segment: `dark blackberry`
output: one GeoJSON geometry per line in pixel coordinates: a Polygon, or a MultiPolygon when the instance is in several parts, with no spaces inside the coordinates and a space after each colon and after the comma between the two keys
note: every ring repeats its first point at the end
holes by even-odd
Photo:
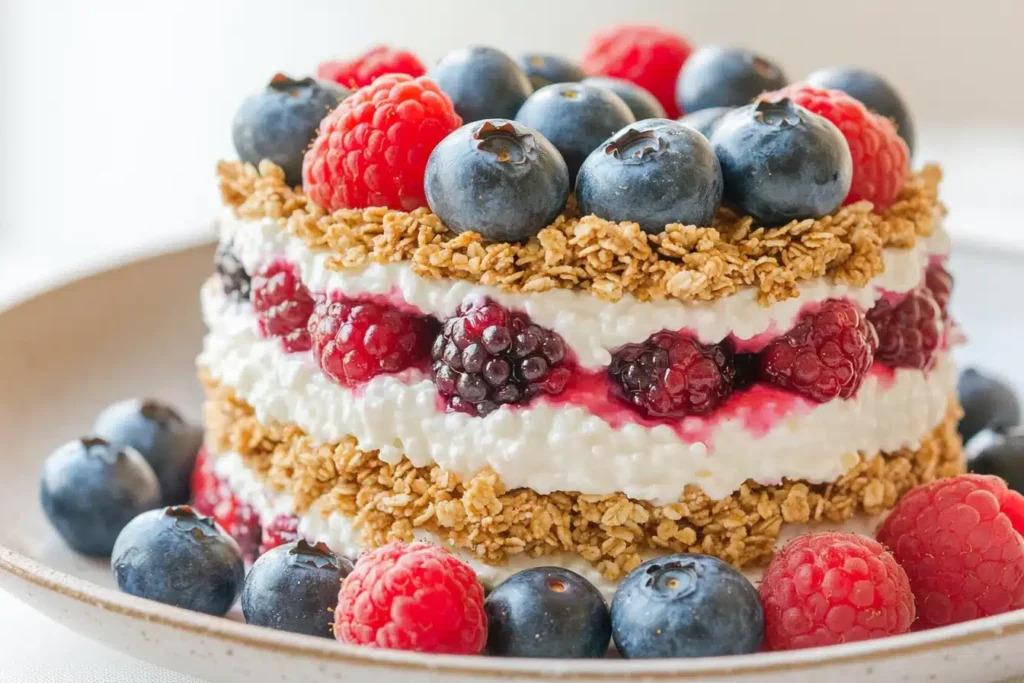
{"type": "Polygon", "coordinates": [[[215,255],[215,268],[224,291],[227,296],[242,300],[249,300],[251,291],[251,277],[245,270],[243,264],[233,252],[231,244],[222,243],[218,245],[215,255]]]}

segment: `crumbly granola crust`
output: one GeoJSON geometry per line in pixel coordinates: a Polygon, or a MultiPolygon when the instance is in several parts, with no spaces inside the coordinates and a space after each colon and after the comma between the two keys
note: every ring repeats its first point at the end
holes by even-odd
{"type": "Polygon", "coordinates": [[[669,225],[660,235],[647,235],[633,222],[614,223],[592,216],[578,217],[572,201],[564,214],[526,243],[485,243],[477,233],[452,234],[427,208],[408,213],[380,208],[341,210],[328,214],[297,189],[288,187],[281,169],[266,160],[258,168],[238,162],[221,162],[217,168],[223,201],[242,218],[275,218],[311,247],[323,247],[335,252],[327,266],[339,270],[368,264],[410,261],[414,272],[423,277],[469,280],[514,292],[537,292],[556,288],[579,289],[611,302],[629,294],[641,300],[673,298],[685,301],[707,301],[729,296],[746,287],[757,287],[759,303],[766,305],[798,296],[798,283],[826,276],[853,286],[862,286],[884,270],[882,251],[885,247],[911,248],[918,237],[931,235],[935,214],[943,211],[936,195],[942,172],[934,165],[910,175],[897,201],[881,214],[873,213],[870,201],[848,205],[821,219],[796,221],[777,228],[755,227],[750,217],[740,217],[722,208],[712,227],[669,225]]]}
{"type": "Polygon", "coordinates": [[[766,561],[771,555],[782,524],[816,521],[842,522],[860,511],[874,516],[892,507],[904,492],[921,483],[961,473],[964,468],[956,426],[961,410],[953,397],[944,423],[923,438],[919,448],[866,456],[844,476],[826,485],[793,481],[767,486],[748,481],[729,497],[713,501],[696,487],[687,487],[676,504],[657,506],[620,495],[585,495],[571,491],[541,495],[529,489],[506,490],[495,473],[486,469],[465,482],[438,467],[415,468],[406,458],[393,466],[378,460],[376,451],[361,451],[352,436],[333,444],[318,444],[292,424],[261,423],[231,389],[204,376],[206,437],[211,453],[235,452],[274,488],[294,495],[298,514],[306,512],[316,501],[324,515],[337,511],[351,519],[365,546],[374,548],[391,540],[412,541],[414,528],[429,531],[455,548],[465,549],[486,563],[501,565],[510,556],[523,553],[535,557],[569,550],[594,563],[605,578],[615,581],[639,565],[644,551],[700,552],[714,555],[741,567],[766,561]]]}

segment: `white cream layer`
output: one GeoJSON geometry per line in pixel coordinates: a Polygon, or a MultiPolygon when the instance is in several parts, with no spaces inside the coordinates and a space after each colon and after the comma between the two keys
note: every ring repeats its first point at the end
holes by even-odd
{"type": "Polygon", "coordinates": [[[581,367],[595,370],[609,365],[612,351],[628,343],[640,343],[659,330],[687,330],[706,343],[718,342],[731,334],[743,341],[771,331],[783,332],[792,327],[805,304],[836,298],[853,299],[866,311],[886,292],[906,292],[918,286],[931,256],[948,254],[950,241],[939,225],[930,239],[921,239],[913,249],[887,249],[884,253],[885,271],[864,287],[852,287],[823,278],[800,285],[800,296],[765,308],[757,303],[754,287],[712,302],[686,303],[675,300],[641,302],[628,295],[617,302],[605,302],[588,293],[560,289],[525,294],[507,293],[495,287],[460,281],[426,279],[415,274],[408,263],[374,264],[341,272],[325,267],[332,253],[325,249],[311,249],[274,219],[250,220],[239,219],[228,209],[221,218],[221,242],[230,242],[248,273],[253,273],[272,259],[284,258],[296,265],[305,284],[312,292],[339,292],[345,295],[396,295],[421,312],[443,318],[452,315],[462,302],[488,296],[507,308],[525,311],[536,323],[559,333],[573,350],[581,367]]]}

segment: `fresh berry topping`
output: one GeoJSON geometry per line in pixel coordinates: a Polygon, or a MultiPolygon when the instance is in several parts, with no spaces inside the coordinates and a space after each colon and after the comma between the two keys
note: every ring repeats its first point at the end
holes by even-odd
{"type": "Polygon", "coordinates": [[[461,305],[454,316],[445,320],[442,332],[435,340],[432,352],[433,363],[431,368],[435,384],[451,410],[484,416],[501,405],[525,403],[538,394],[556,395],[563,391],[572,374],[567,358],[568,350],[563,339],[556,333],[532,323],[525,313],[508,311],[487,299],[461,305]]]}
{"type": "Polygon", "coordinates": [[[213,462],[206,448],[201,446],[196,458],[191,478],[191,506],[202,516],[213,517],[217,503],[222,499],[221,490],[221,482],[214,472],[213,462]]]}
{"type": "Polygon", "coordinates": [[[655,119],[632,124],[619,131],[590,154],[581,168],[575,189],[581,214],[593,214],[612,221],[637,222],[646,233],[660,234],[667,224],[710,225],[723,194],[723,182],[721,168],[709,141],[693,129],[674,121],[655,119]]]}
{"type": "Polygon", "coordinates": [[[543,53],[529,53],[521,56],[516,60],[518,65],[527,76],[533,88],[537,89],[556,83],[572,83],[582,81],[586,75],[578,65],[571,61],[558,55],[543,53]]]}
{"type": "Polygon", "coordinates": [[[653,417],[677,417],[708,414],[717,408],[732,394],[736,375],[731,346],[727,342],[705,345],[693,339],[674,332],[663,331],[653,335],[641,344],[630,344],[618,350],[613,356],[609,371],[615,396],[631,405],[645,415],[653,417]]]}
{"type": "Polygon", "coordinates": [[[906,143],[912,156],[915,144],[915,131],[913,121],[904,102],[892,85],[878,74],[863,69],[842,67],[834,67],[816,71],[807,77],[807,83],[815,87],[840,90],[857,99],[870,109],[884,117],[893,120],[900,136],[906,143]]]}
{"type": "Polygon", "coordinates": [[[502,52],[491,47],[475,46],[455,50],[447,54],[430,70],[429,75],[454,104],[454,108],[465,124],[491,118],[512,119],[533,90],[529,77],[512,59],[502,52]]]}
{"type": "Polygon", "coordinates": [[[173,407],[151,399],[129,399],[109,406],[100,413],[93,426],[92,433],[119,447],[131,447],[140,453],[153,469],[160,483],[164,504],[183,504],[188,502],[190,497],[190,481],[197,454],[203,442],[203,432],[201,427],[186,422],[173,407]]]}
{"type": "Polygon", "coordinates": [[[606,655],[611,635],[611,624],[609,610],[601,593],[590,583],[577,573],[559,567],[537,567],[517,573],[500,584],[488,595],[484,604],[488,627],[486,654],[493,656],[557,658],[597,658],[606,655]]]}
{"type": "Polygon", "coordinates": [[[864,315],[852,303],[842,300],[831,300],[824,303],[816,313],[805,315],[791,331],[769,343],[759,356],[759,372],[762,379],[784,389],[796,392],[823,403],[836,398],[849,398],[856,393],[871,366],[878,343],[877,334],[864,315]]]}
{"type": "Polygon", "coordinates": [[[552,222],[564,208],[570,189],[568,168],[555,147],[540,133],[521,124],[501,119],[469,123],[444,139],[431,154],[427,167],[425,184],[427,200],[433,212],[454,232],[476,231],[486,240],[500,242],[526,241],[552,222]]]}
{"type": "Polygon", "coordinates": [[[589,74],[621,78],[633,82],[649,91],[659,102],[672,119],[682,114],[676,105],[675,86],[678,74],[692,52],[692,46],[683,37],[659,27],[647,26],[623,25],[599,32],[592,37],[583,59],[583,68],[589,74]]]}
{"type": "Polygon", "coordinates": [[[426,70],[418,58],[409,51],[381,46],[377,46],[350,60],[329,60],[321,63],[317,68],[317,78],[337,83],[348,88],[359,88],[370,84],[380,76],[392,73],[404,74],[413,77],[422,76],[426,70]]]}
{"type": "Polygon", "coordinates": [[[723,117],[734,109],[734,107],[714,107],[703,109],[686,115],[680,118],[679,122],[697,130],[703,135],[710,140],[719,122],[723,117]]]}
{"type": "Polygon", "coordinates": [[[337,85],[308,78],[296,80],[277,73],[264,90],[252,95],[244,100],[233,121],[233,143],[241,160],[256,165],[266,158],[283,169],[288,184],[294,187],[302,183],[303,156],[312,141],[323,118],[349,95],[349,91],[337,85]]]}
{"type": "Polygon", "coordinates": [[[226,614],[238,596],[243,584],[245,567],[238,545],[218,527],[212,519],[198,515],[187,505],[151,510],[135,517],[119,535],[113,549],[111,567],[118,586],[123,592],[190,610],[218,616],[226,614]]]}
{"type": "Polygon", "coordinates": [[[1024,498],[996,477],[968,474],[919,486],[903,496],[878,531],[878,540],[888,547],[909,578],[916,602],[918,618],[914,628],[929,628],[1006,612],[1024,607],[1024,498]]]}
{"type": "Polygon", "coordinates": [[[434,319],[410,314],[384,303],[320,296],[308,324],[316,362],[325,374],[339,384],[351,386],[366,382],[378,375],[401,372],[411,367],[427,367],[431,345],[437,332],[437,324],[434,319]]]}
{"type": "Polygon", "coordinates": [[[262,556],[254,563],[245,580],[241,596],[241,607],[246,623],[292,632],[328,638],[332,638],[333,612],[337,604],[340,584],[352,571],[352,566],[347,560],[337,557],[322,543],[311,545],[301,540],[274,548],[262,556]]]}
{"type": "Polygon", "coordinates": [[[762,96],[765,101],[779,102],[788,99],[833,123],[846,139],[852,159],[853,176],[849,191],[843,203],[848,204],[863,200],[871,201],[876,211],[884,210],[896,199],[904,184],[909,167],[909,153],[906,145],[899,137],[892,121],[868,111],[861,102],[838,90],[828,90],[797,84],[762,96]]]}
{"type": "Polygon", "coordinates": [[[263,267],[253,279],[252,304],[258,320],[261,333],[266,336],[280,338],[286,351],[292,352],[307,351],[311,346],[307,325],[315,305],[313,298],[299,277],[294,266],[284,261],[275,260],[263,267]]]}
{"type": "Polygon", "coordinates": [[[411,211],[425,205],[423,182],[427,160],[434,147],[462,123],[449,100],[432,80],[425,77],[414,78],[401,74],[389,74],[358,90],[322,121],[318,136],[305,156],[303,168],[304,190],[315,202],[329,211],[345,208],[386,207],[397,210],[411,211]]]}
{"type": "Polygon", "coordinates": [[[799,536],[790,542],[775,556],[762,577],[759,592],[764,611],[766,648],[773,650],[790,650],[865,640],[908,632],[915,617],[915,605],[907,575],[889,552],[873,539],[850,533],[826,532],[799,536]]]}
{"type": "Polygon", "coordinates": [[[949,304],[952,293],[954,281],[952,275],[940,264],[933,264],[926,269],[925,276],[925,285],[930,291],[940,309],[943,319],[947,321],[950,319],[949,310],[949,304]]]}
{"type": "Polygon", "coordinates": [[[487,637],[483,589],[473,571],[440,546],[423,543],[404,544],[395,542],[362,556],[342,586],[336,611],[335,636],[340,642],[384,648],[443,654],[478,654],[483,650],[487,637]]]}
{"type": "Polygon", "coordinates": [[[666,118],[667,115],[663,106],[648,90],[630,81],[620,78],[597,76],[587,78],[580,81],[584,84],[604,88],[619,96],[629,107],[637,121],[654,118],[666,118]]]}
{"type": "Polygon", "coordinates": [[[740,107],[748,104],[763,92],[783,87],[789,80],[778,66],[766,58],[744,49],[718,46],[707,46],[696,51],[680,72],[675,87],[675,99],[684,112],[689,113],[715,107],[740,107]]]}
{"type": "Polygon", "coordinates": [[[69,546],[79,553],[98,557],[109,556],[119,533],[136,515],[160,505],[161,495],[159,483],[152,469],[138,452],[129,447],[121,448],[99,438],[87,438],[70,442],[55,450],[44,462],[41,476],[40,496],[43,509],[50,522],[69,546]]]}
{"type": "Polygon", "coordinates": [[[1007,384],[999,379],[985,375],[974,369],[967,369],[962,372],[958,381],[958,398],[964,414],[958,426],[958,430],[965,443],[969,441],[985,428],[1002,434],[1021,423],[1021,413],[1019,401],[1013,389],[1007,384]]]}
{"type": "Polygon", "coordinates": [[[724,201],[740,213],[749,215],[763,225],[782,225],[790,221],[821,217],[830,213],[841,205],[849,192],[853,171],[850,150],[840,130],[829,121],[788,100],[782,100],[776,103],[760,102],[736,109],[719,119],[711,140],[721,165],[725,183],[724,201]]]}
{"type": "MultiPolygon", "coordinates": [[[[985,475],[994,475],[1006,481],[1009,488],[1019,493],[1024,493],[1024,431],[1018,429],[1006,434],[988,433],[989,443],[972,457],[968,462],[968,470],[974,473],[985,475]]],[[[973,442],[967,450],[971,451],[974,446],[973,442]]]]}
{"type": "Polygon", "coordinates": [[[292,515],[278,515],[262,528],[261,543],[259,547],[259,554],[261,555],[275,548],[298,540],[298,519],[292,515]]]}
{"type": "Polygon", "coordinates": [[[218,500],[214,508],[212,517],[228,535],[237,543],[246,562],[252,563],[258,556],[262,537],[259,517],[250,505],[240,500],[231,490],[226,482],[222,482],[218,492],[218,500]]]}
{"type": "Polygon", "coordinates": [[[647,561],[631,572],[618,587],[611,606],[613,639],[620,653],[627,658],[663,658],[716,656],[757,652],[761,645],[764,627],[764,616],[755,587],[737,570],[719,559],[701,554],[677,554],[647,561]]]}
{"type": "Polygon", "coordinates": [[[229,297],[241,301],[246,301],[250,298],[251,279],[238,257],[233,253],[231,245],[226,243],[222,243],[217,246],[215,257],[215,268],[224,293],[229,297]]]}
{"type": "Polygon", "coordinates": [[[943,329],[941,312],[927,287],[920,287],[906,295],[901,302],[894,304],[885,299],[880,300],[867,314],[868,321],[875,327],[879,341],[875,356],[876,361],[890,367],[901,367],[921,369],[929,369],[933,364],[941,341],[943,329]]]}
{"type": "Polygon", "coordinates": [[[516,121],[537,131],[550,141],[562,156],[568,168],[570,184],[574,183],[580,166],[589,154],[611,135],[626,125],[635,121],[631,110],[622,99],[607,89],[578,83],[559,83],[541,88],[528,98],[516,115],[516,121]]]}

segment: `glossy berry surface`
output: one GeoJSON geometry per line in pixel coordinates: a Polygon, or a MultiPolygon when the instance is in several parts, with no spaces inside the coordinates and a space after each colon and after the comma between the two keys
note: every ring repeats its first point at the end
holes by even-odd
{"type": "Polygon", "coordinates": [[[604,88],[619,96],[629,107],[637,121],[655,118],[667,118],[666,111],[659,101],[646,89],[626,79],[602,76],[595,76],[582,79],[581,84],[604,88]]]}
{"type": "Polygon", "coordinates": [[[539,567],[518,572],[501,583],[487,597],[484,604],[488,626],[486,654],[493,656],[551,658],[597,658],[606,655],[611,635],[611,623],[609,610],[601,593],[583,577],[569,570],[556,567],[539,567]]]}
{"type": "Polygon", "coordinates": [[[232,252],[232,245],[227,243],[220,243],[217,248],[215,254],[215,269],[224,294],[237,301],[249,301],[251,285],[251,277],[245,270],[243,265],[236,255],[232,252]]]}
{"type": "Polygon", "coordinates": [[[532,323],[526,314],[507,310],[488,300],[478,300],[461,305],[455,315],[445,320],[441,334],[436,338],[432,351],[432,375],[439,392],[446,400],[450,410],[481,416],[491,413],[501,405],[525,403],[539,394],[557,395],[564,390],[572,374],[565,342],[558,334],[532,323]]]}
{"type": "Polygon", "coordinates": [[[216,491],[217,501],[213,509],[212,516],[214,520],[238,545],[244,560],[250,564],[258,557],[262,539],[262,533],[259,517],[251,505],[241,500],[230,488],[226,482],[221,480],[216,491]]]}
{"type": "Polygon", "coordinates": [[[581,67],[575,63],[561,56],[548,53],[528,53],[520,56],[516,61],[518,65],[527,76],[533,88],[537,89],[556,83],[573,83],[582,81],[586,76],[581,67]]]}
{"type": "Polygon", "coordinates": [[[687,125],[697,130],[703,135],[710,140],[721,118],[733,110],[735,107],[713,107],[704,109],[685,115],[679,119],[680,123],[687,125]]]}
{"type": "Polygon", "coordinates": [[[925,285],[931,293],[937,304],[942,314],[943,320],[949,321],[950,317],[949,306],[954,283],[953,277],[943,265],[937,263],[929,266],[925,274],[925,285]]]}
{"type": "Polygon", "coordinates": [[[352,571],[351,563],[333,554],[323,543],[311,545],[301,540],[276,547],[261,556],[253,565],[246,577],[241,596],[241,607],[246,623],[292,632],[328,638],[333,637],[333,612],[337,604],[341,583],[352,571]]]}
{"type": "Polygon", "coordinates": [[[958,398],[964,414],[958,426],[958,431],[965,442],[969,441],[978,433],[985,429],[989,429],[999,433],[1021,424],[1021,412],[1018,398],[1014,391],[1006,382],[978,371],[970,367],[961,373],[958,380],[958,398]]]}
{"type": "Polygon", "coordinates": [[[423,76],[426,68],[414,54],[406,50],[392,48],[385,46],[377,46],[354,58],[346,60],[328,60],[318,65],[316,75],[320,79],[337,83],[347,88],[359,88],[370,84],[380,76],[392,73],[404,74],[413,77],[423,76]]]}
{"type": "Polygon", "coordinates": [[[971,458],[968,462],[968,468],[970,472],[983,475],[994,475],[1004,480],[1010,489],[1019,493],[1024,493],[1024,431],[1018,430],[1013,430],[1006,435],[999,434],[993,435],[992,441],[971,458]]]}
{"type": "Polygon", "coordinates": [[[575,187],[580,214],[593,214],[611,221],[634,221],[646,232],[657,235],[670,223],[701,226],[710,225],[723,195],[722,171],[711,145],[705,137],[693,129],[676,122],[663,119],[651,119],[626,126],[591,153],[582,166],[575,187]]]}
{"type": "Polygon", "coordinates": [[[85,555],[101,557],[109,555],[120,532],[135,516],[161,504],[160,486],[152,469],[139,453],[130,448],[120,448],[98,438],[87,438],[69,442],[52,453],[43,463],[40,484],[40,500],[47,518],[67,544],[76,551],[85,555]]]}
{"type": "Polygon", "coordinates": [[[882,298],[868,313],[867,318],[876,330],[879,341],[874,360],[890,367],[904,367],[924,370],[932,367],[941,343],[943,333],[942,314],[930,291],[924,286],[905,295],[904,300],[894,303],[882,298]]]}
{"type": "Polygon", "coordinates": [[[244,564],[238,545],[209,518],[198,515],[188,505],[151,510],[139,515],[128,524],[117,538],[111,560],[112,571],[118,586],[123,592],[190,610],[218,616],[225,615],[237,598],[243,586],[244,564]]]}
{"type": "Polygon", "coordinates": [[[764,616],[756,589],[741,573],[723,561],[710,556],[684,553],[649,560],[631,572],[618,587],[611,606],[613,639],[620,653],[627,658],[705,657],[756,652],[760,648],[764,629],[764,616]]]}
{"type": "Polygon", "coordinates": [[[780,88],[788,82],[787,77],[778,66],[766,58],[744,49],[718,46],[707,46],[696,51],[679,73],[675,89],[676,100],[682,110],[688,114],[715,107],[743,107],[763,92],[780,88]]]}
{"type": "Polygon", "coordinates": [[[312,296],[300,279],[295,267],[288,262],[275,260],[262,267],[252,281],[252,305],[257,317],[260,330],[264,336],[278,338],[287,352],[308,351],[311,347],[307,324],[315,306],[312,296]]]}
{"type": "Polygon", "coordinates": [[[498,242],[519,242],[528,240],[553,221],[564,208],[569,192],[569,170],[557,149],[539,132],[516,122],[496,119],[467,124],[444,139],[431,154],[426,170],[425,189],[430,208],[448,227],[457,233],[474,230],[487,240],[498,242]]]}
{"type": "Polygon", "coordinates": [[[452,50],[429,71],[429,75],[446,95],[450,97],[456,111],[464,123],[496,118],[511,119],[534,90],[527,75],[514,60],[502,52],[490,47],[475,46],[452,50]]]}

